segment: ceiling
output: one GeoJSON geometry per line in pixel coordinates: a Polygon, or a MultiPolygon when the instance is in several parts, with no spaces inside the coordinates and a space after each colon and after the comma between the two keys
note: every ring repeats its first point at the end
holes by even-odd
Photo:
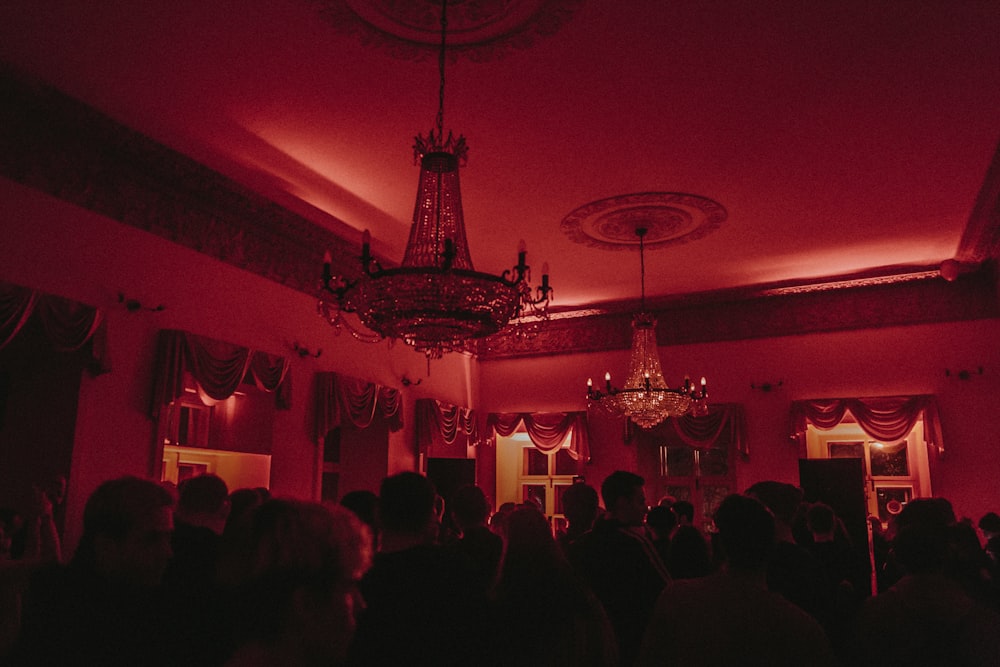
{"type": "MultiPolygon", "coordinates": [[[[465,135],[471,150],[461,176],[468,239],[475,268],[497,274],[515,263],[518,239],[526,239],[530,264],[549,263],[557,307],[576,308],[638,296],[638,255],[586,242],[588,225],[619,235],[647,216],[664,238],[650,238],[646,260],[646,295],[669,297],[763,284],[812,282],[827,277],[934,267],[957,254],[997,153],[1000,125],[1000,3],[990,0],[803,3],[791,0],[694,2],[569,0],[452,0],[449,16],[454,49],[446,64],[445,127],[465,135]],[[710,209],[670,195],[627,196],[639,193],[687,193],[715,202],[707,226],[673,241],[663,239],[695,229],[710,209]],[[577,208],[603,200],[585,216],[570,216],[577,208]]],[[[0,4],[0,59],[300,214],[355,241],[371,229],[376,253],[396,262],[403,257],[419,172],[412,159],[413,136],[433,128],[438,98],[437,3],[423,0],[310,0],[59,3],[13,0],[0,4]]]]}

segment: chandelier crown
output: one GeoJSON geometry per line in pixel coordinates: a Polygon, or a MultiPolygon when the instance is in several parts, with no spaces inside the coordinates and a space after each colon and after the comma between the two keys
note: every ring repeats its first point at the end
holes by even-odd
{"type": "Polygon", "coordinates": [[[662,372],[657,346],[656,330],[657,320],[645,310],[645,293],[644,282],[645,272],[643,240],[647,230],[639,226],[635,232],[639,236],[642,308],[632,319],[633,332],[629,371],[625,385],[619,389],[611,384],[610,372],[605,373],[605,390],[595,389],[590,378],[587,383],[588,405],[598,406],[610,414],[627,417],[642,428],[650,429],[668,418],[690,414],[701,415],[707,413],[707,383],[705,377],[701,378],[700,387],[695,387],[689,377],[685,377],[682,387],[669,388],[662,372]]]}
{"type": "Polygon", "coordinates": [[[335,327],[345,326],[360,340],[398,339],[424,353],[429,358],[440,358],[444,352],[466,349],[469,341],[496,333],[516,318],[531,314],[535,320],[548,318],[547,307],[552,295],[547,268],[543,267],[542,283],[532,289],[526,250],[521,243],[516,265],[497,276],[475,271],[467,243],[458,172],[459,166],[466,162],[468,149],[463,135],[445,134],[443,121],[447,24],[447,0],[442,1],[441,42],[438,61],[440,82],[436,124],[425,138],[418,134],[413,148],[420,170],[413,220],[402,264],[397,268],[384,269],[371,255],[368,231],[362,236],[361,275],[356,281],[333,274],[330,257],[324,258],[323,289],[334,297],[319,300],[319,312],[335,327]],[[346,312],[355,312],[371,334],[356,330],[342,315],[346,312]]]}

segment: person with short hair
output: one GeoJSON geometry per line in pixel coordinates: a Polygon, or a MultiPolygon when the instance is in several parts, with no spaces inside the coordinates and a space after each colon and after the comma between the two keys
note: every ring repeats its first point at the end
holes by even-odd
{"type": "Polygon", "coordinates": [[[357,584],[371,562],[371,531],[351,512],[341,507],[281,498],[266,501],[254,511],[250,521],[250,537],[235,583],[237,649],[226,663],[227,667],[278,665],[290,667],[335,666],[345,664],[356,626],[355,616],[364,606],[357,584]]]}
{"type": "Polygon", "coordinates": [[[673,581],[663,590],[645,634],[638,664],[644,667],[659,667],[663,665],[684,665],[708,667],[726,667],[733,665],[821,666],[834,664],[827,637],[816,620],[780,596],[767,590],[766,579],[767,564],[776,546],[774,517],[758,500],[734,494],[725,498],[714,514],[723,560],[722,570],[707,577],[673,581]]]}
{"type": "Polygon", "coordinates": [[[172,639],[164,630],[170,619],[161,584],[172,553],[173,498],[165,488],[151,481],[127,475],[101,484],[88,498],[84,511],[82,536],[70,564],[39,573],[24,597],[22,629],[9,663],[15,665],[174,665],[172,639]]]}
{"type": "Polygon", "coordinates": [[[360,617],[351,653],[351,664],[361,666],[406,665],[470,665],[479,663],[487,627],[486,590],[471,561],[462,554],[436,543],[438,525],[436,492],[433,482],[418,473],[402,472],[384,479],[380,485],[378,515],[382,533],[380,548],[360,585],[367,607],[360,617]]]}
{"type": "Polygon", "coordinates": [[[606,478],[601,487],[601,493],[608,516],[569,546],[569,559],[580,576],[586,581],[603,605],[617,637],[621,662],[626,667],[634,662],[643,633],[659,594],[670,577],[655,548],[644,533],[643,522],[647,511],[643,477],[628,471],[615,471],[606,478]]]}

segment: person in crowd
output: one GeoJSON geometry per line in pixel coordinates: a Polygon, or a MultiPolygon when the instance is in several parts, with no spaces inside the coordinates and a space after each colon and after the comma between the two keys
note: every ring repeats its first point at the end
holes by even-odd
{"type": "Polygon", "coordinates": [[[684,525],[693,525],[694,521],[694,516],[695,510],[694,506],[691,502],[684,500],[677,500],[670,506],[675,515],[679,526],[684,525]]]}
{"type": "Polygon", "coordinates": [[[996,566],[1000,563],[1000,515],[994,512],[988,512],[978,521],[978,526],[983,535],[984,543],[983,548],[996,566]]]}
{"type": "Polygon", "coordinates": [[[746,490],[746,494],[762,502],[774,515],[777,539],[776,549],[768,564],[767,581],[769,589],[781,595],[804,610],[825,625],[832,622],[834,601],[826,585],[826,575],[821,562],[809,551],[794,540],[792,528],[803,502],[803,494],[800,488],[788,483],[775,481],[763,481],[754,484],[746,490]]]}
{"type": "Polygon", "coordinates": [[[367,489],[348,492],[341,497],[339,504],[351,511],[370,529],[373,535],[373,542],[377,550],[378,540],[377,511],[378,497],[376,493],[367,489]]]}
{"type": "Polygon", "coordinates": [[[218,664],[227,645],[221,638],[229,635],[224,597],[218,585],[217,572],[222,546],[222,537],[230,511],[229,492],[226,482],[215,474],[204,474],[183,480],[177,487],[177,505],[174,517],[174,530],[171,543],[173,554],[165,574],[164,580],[168,601],[174,610],[171,615],[175,633],[187,639],[176,644],[178,660],[189,666],[218,664]]]}
{"type": "Polygon", "coordinates": [[[38,573],[25,596],[22,629],[9,662],[14,665],[75,665],[134,666],[175,664],[174,643],[161,583],[172,554],[173,498],[167,490],[152,481],[128,476],[104,482],[91,494],[84,509],[82,537],[69,565],[38,573]]]}
{"type": "Polygon", "coordinates": [[[502,536],[505,529],[504,523],[511,512],[515,510],[517,506],[514,502],[505,502],[500,505],[497,510],[490,519],[489,524],[490,529],[495,533],[502,536]]]}
{"type": "Polygon", "coordinates": [[[712,572],[713,568],[711,549],[708,541],[698,528],[693,525],[688,524],[677,527],[670,542],[666,562],[667,568],[673,578],[678,579],[696,578],[706,576],[712,572]]]}
{"type": "Polygon", "coordinates": [[[243,552],[234,589],[237,648],[225,667],[334,667],[345,664],[356,626],[355,616],[364,605],[357,584],[371,562],[371,535],[367,527],[351,511],[335,506],[327,507],[317,503],[279,498],[266,501],[254,510],[250,522],[249,548],[243,552]]]}
{"type": "Polygon", "coordinates": [[[173,556],[166,574],[167,584],[177,584],[196,590],[211,584],[214,579],[221,538],[229,513],[229,491],[225,481],[213,474],[203,474],[183,481],[178,487],[178,498],[174,521],[175,525],[172,541],[173,556]]]}
{"type": "Polygon", "coordinates": [[[730,495],[720,504],[713,518],[718,530],[724,565],[721,571],[708,577],[671,582],[662,592],[644,638],[638,664],[644,667],[671,665],[726,667],[733,665],[775,665],[802,666],[833,665],[833,659],[824,631],[813,618],[780,596],[767,590],[766,581],[767,563],[776,546],[774,518],[767,508],[755,499],[739,495],[730,495]]]}
{"type": "Polygon", "coordinates": [[[677,528],[676,516],[670,508],[659,504],[649,510],[645,519],[647,534],[663,561],[666,565],[672,536],[677,528]]]}
{"type": "Polygon", "coordinates": [[[598,492],[591,486],[582,481],[578,481],[567,487],[562,496],[563,513],[568,523],[566,530],[558,536],[558,542],[565,552],[574,541],[592,528],[597,517],[599,509],[598,492]]]}
{"type": "Polygon", "coordinates": [[[1000,614],[976,600],[959,581],[949,575],[949,565],[956,546],[955,517],[949,501],[940,498],[912,499],[895,518],[891,543],[892,556],[901,573],[900,579],[886,591],[865,601],[855,620],[852,664],[891,667],[907,665],[952,665],[975,666],[997,665],[1000,658],[1000,614]]]}
{"type": "Polygon", "coordinates": [[[544,515],[532,506],[524,505],[511,513],[506,524],[503,559],[494,595],[494,644],[489,653],[490,664],[500,666],[518,665],[557,666],[564,665],[606,667],[617,664],[617,650],[613,631],[600,603],[586,585],[579,580],[552,536],[550,526],[544,515]],[[544,609],[544,621],[525,610],[544,609]]]}
{"type": "Polygon", "coordinates": [[[487,618],[486,593],[472,563],[461,554],[436,543],[438,524],[435,486],[425,477],[411,471],[384,478],[379,491],[379,521],[382,531],[380,549],[360,585],[368,609],[360,616],[351,655],[352,665],[471,665],[480,662],[487,618]]]}
{"type": "MultiPolygon", "coordinates": [[[[9,548],[0,555],[0,664],[11,649],[20,631],[22,597],[33,575],[41,569],[61,561],[61,540],[53,516],[55,504],[50,498],[49,491],[35,486],[32,505],[25,514],[23,529],[26,533],[24,553],[17,559],[10,558],[9,548]]],[[[3,526],[0,522],[0,541],[3,537],[3,526]]]]}
{"type": "Polygon", "coordinates": [[[503,549],[503,539],[488,528],[491,505],[481,488],[474,485],[466,485],[457,489],[452,499],[451,514],[455,525],[460,533],[460,537],[452,546],[470,559],[474,564],[477,574],[481,578],[484,590],[488,590],[493,585],[498,569],[503,549]]]}
{"type": "Polygon", "coordinates": [[[622,664],[628,666],[634,662],[644,630],[660,592],[670,577],[654,546],[644,534],[643,521],[647,511],[643,477],[627,471],[615,471],[603,481],[601,492],[608,518],[596,523],[593,529],[576,540],[570,547],[569,556],[574,568],[594,592],[603,605],[616,635],[622,664]]]}

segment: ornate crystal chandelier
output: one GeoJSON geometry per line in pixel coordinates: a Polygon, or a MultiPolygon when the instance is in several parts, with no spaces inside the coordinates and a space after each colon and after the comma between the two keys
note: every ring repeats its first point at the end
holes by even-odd
{"type": "Polygon", "coordinates": [[[414,157],[421,163],[414,217],[401,267],[384,269],[371,255],[369,232],[364,233],[360,260],[363,273],[355,281],[333,274],[329,255],[324,259],[323,287],[333,298],[320,300],[319,311],[334,327],[344,325],[360,340],[399,339],[431,358],[440,358],[443,353],[466,348],[468,341],[499,332],[513,319],[527,316],[547,318],[547,307],[553,292],[544,265],[541,285],[534,289],[530,286],[530,269],[523,241],[519,248],[517,265],[498,276],[475,271],[468,248],[459,186],[458,167],[467,160],[467,147],[463,136],[444,135],[443,121],[447,19],[447,0],[443,1],[441,13],[441,39],[438,62],[440,78],[439,105],[434,130],[415,138],[414,157]],[[374,335],[356,330],[341,315],[353,311],[374,335]]]}
{"type": "Polygon", "coordinates": [[[629,374],[624,388],[612,387],[610,373],[605,373],[605,387],[603,391],[594,388],[592,379],[587,380],[587,396],[589,404],[599,406],[610,414],[626,416],[642,428],[649,429],[670,417],[682,416],[686,414],[705,414],[707,410],[707,385],[705,377],[701,378],[700,387],[696,387],[687,376],[682,386],[675,388],[668,387],[664,378],[657,349],[656,319],[645,311],[645,298],[644,239],[648,230],[640,226],[636,231],[639,240],[642,293],[640,311],[632,321],[633,333],[629,374]]]}

